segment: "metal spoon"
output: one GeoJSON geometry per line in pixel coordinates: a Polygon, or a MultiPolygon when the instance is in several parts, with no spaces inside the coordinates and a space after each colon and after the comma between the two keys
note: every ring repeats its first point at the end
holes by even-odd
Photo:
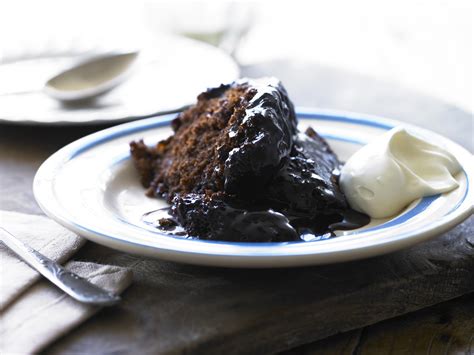
{"type": "Polygon", "coordinates": [[[139,52],[133,51],[134,52],[116,53],[103,55],[79,64],[56,75],[47,81],[44,87],[44,92],[50,96],[58,100],[68,102],[89,100],[104,94],[111,90],[123,82],[130,73],[133,64],[137,59],[139,52]]]}
{"type": "Polygon", "coordinates": [[[83,303],[105,306],[112,305],[120,301],[120,297],[110,292],[104,290],[64,268],[21,241],[4,229],[0,227],[0,240],[10,249],[23,259],[28,264],[61,289],[75,299],[83,303]]]}

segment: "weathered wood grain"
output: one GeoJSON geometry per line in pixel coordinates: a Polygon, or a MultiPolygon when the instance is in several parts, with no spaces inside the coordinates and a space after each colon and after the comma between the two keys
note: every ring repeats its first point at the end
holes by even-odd
{"type": "Polygon", "coordinates": [[[290,350],[280,355],[327,355],[338,354],[342,355],[359,354],[368,355],[389,354],[474,354],[474,295],[472,293],[451,301],[439,304],[430,308],[378,323],[360,330],[348,332],[290,350]]]}
{"type": "MultiPolygon", "coordinates": [[[[124,302],[117,307],[105,310],[47,349],[47,353],[188,353],[264,353],[280,351],[332,335],[358,328],[425,307],[474,291],[474,222],[471,218],[439,238],[404,251],[360,261],[328,266],[282,270],[235,270],[197,267],[135,257],[89,243],[76,258],[133,267],[135,277],[134,285],[124,294],[124,302]]],[[[287,66],[278,63],[261,69],[253,68],[250,73],[272,74],[284,78],[292,98],[299,104],[328,106],[390,116],[408,120],[444,133],[451,138],[469,147],[472,122],[470,115],[437,101],[377,82],[341,74],[319,68],[287,66]],[[446,125],[447,114],[454,123],[446,125]]],[[[32,196],[31,185],[35,170],[45,158],[68,142],[90,132],[95,128],[39,128],[7,126],[0,126],[0,205],[5,209],[41,214],[32,196]]],[[[348,349],[360,337],[344,335],[348,349]]]]}

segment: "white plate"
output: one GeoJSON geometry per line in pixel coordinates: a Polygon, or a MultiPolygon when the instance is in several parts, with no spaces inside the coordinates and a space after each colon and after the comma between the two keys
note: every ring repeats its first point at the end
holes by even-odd
{"type": "Polygon", "coordinates": [[[140,53],[139,60],[140,65],[136,65],[129,79],[108,94],[100,98],[93,104],[81,106],[66,106],[42,93],[42,87],[47,80],[62,70],[81,60],[77,57],[50,57],[32,60],[26,60],[0,65],[0,121],[18,124],[69,125],[109,123],[146,117],[180,109],[196,101],[196,94],[208,88],[217,86],[224,82],[230,82],[239,77],[239,68],[233,59],[221,50],[205,43],[175,36],[162,36],[140,53]]]}
{"type": "MultiPolygon", "coordinates": [[[[421,128],[405,125],[410,130],[437,144],[444,146],[457,157],[464,170],[456,177],[461,186],[450,193],[418,199],[399,215],[387,220],[372,220],[371,224],[361,229],[339,233],[340,237],[312,242],[263,243],[241,243],[192,240],[169,236],[143,224],[140,219],[143,214],[164,206],[163,201],[146,197],[130,159],[128,143],[133,140],[144,138],[146,144],[153,144],[171,134],[169,123],[175,114],[132,122],[107,129],[83,138],[61,149],[47,160],[39,169],[34,180],[34,195],[44,212],[59,223],[92,241],[127,252],[181,262],[196,264],[231,267],[282,267],[334,263],[373,256],[401,249],[432,238],[453,227],[473,213],[474,192],[472,188],[474,173],[473,156],[462,147],[439,135],[421,128]]],[[[365,143],[400,123],[395,121],[352,114],[321,111],[298,110],[300,129],[310,125],[327,139],[341,160],[345,160],[365,143]]]]}

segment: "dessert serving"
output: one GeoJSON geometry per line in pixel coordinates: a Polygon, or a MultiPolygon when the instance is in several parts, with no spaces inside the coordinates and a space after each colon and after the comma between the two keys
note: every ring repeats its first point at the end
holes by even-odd
{"type": "Polygon", "coordinates": [[[282,84],[273,77],[255,80],[244,79],[209,90],[199,95],[197,103],[180,114],[171,124],[175,134],[151,147],[138,140],[130,144],[133,160],[149,196],[164,198],[172,205],[169,209],[153,212],[147,216],[147,221],[155,219],[157,228],[176,234],[184,234],[201,239],[259,242],[312,240],[331,237],[335,229],[355,229],[370,222],[369,217],[350,208],[339,186],[338,178],[341,164],[325,140],[310,128],[303,132],[298,131],[296,117],[293,106],[282,84]]]}

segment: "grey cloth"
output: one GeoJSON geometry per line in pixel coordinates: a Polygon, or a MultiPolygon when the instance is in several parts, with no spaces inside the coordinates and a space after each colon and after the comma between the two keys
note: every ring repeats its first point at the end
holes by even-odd
{"type": "MultiPolygon", "coordinates": [[[[0,354],[28,354],[37,352],[84,321],[98,311],[99,307],[83,304],[74,300],[48,281],[44,279],[37,281],[42,277],[4,246],[0,246],[0,291],[1,296],[0,321],[0,354]]],[[[12,212],[0,211],[0,225],[22,240],[52,259],[59,261],[64,261],[73,255],[84,243],[84,239],[68,231],[54,222],[43,216],[35,216],[12,212]]],[[[103,265],[87,262],[77,262],[73,261],[66,264],[66,268],[87,279],[91,282],[107,290],[119,294],[129,286],[132,280],[132,274],[129,269],[122,267],[103,265]]]]}
{"type": "MultiPolygon", "coordinates": [[[[0,354],[28,354],[37,352],[87,319],[99,310],[99,307],[83,304],[73,299],[47,281],[43,279],[32,286],[2,312],[0,323],[0,354]]],[[[100,264],[73,261],[65,265],[68,269],[87,279],[91,282],[107,290],[119,294],[130,285],[132,278],[131,270],[122,267],[99,265],[100,264]]]]}
{"type": "MultiPolygon", "coordinates": [[[[84,245],[85,239],[76,235],[45,216],[34,215],[5,211],[0,211],[0,225],[19,239],[23,241],[44,255],[53,260],[62,263],[70,258],[78,249],[84,245]]],[[[2,243],[0,243],[0,312],[22,292],[40,278],[40,274],[22,261],[2,243]]]]}

